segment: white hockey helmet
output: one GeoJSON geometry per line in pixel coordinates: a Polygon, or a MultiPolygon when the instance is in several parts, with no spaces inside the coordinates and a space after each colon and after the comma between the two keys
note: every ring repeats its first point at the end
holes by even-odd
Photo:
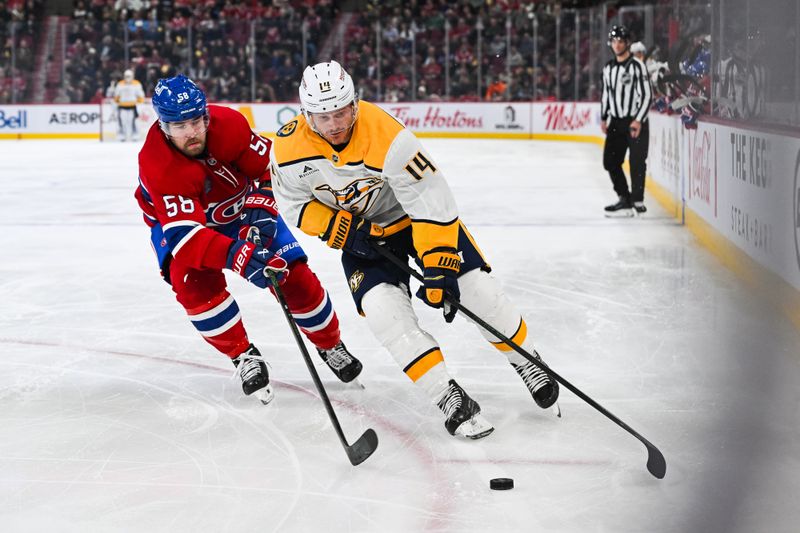
{"type": "Polygon", "coordinates": [[[353,103],[354,121],[357,110],[357,99],[352,78],[337,61],[330,61],[309,66],[304,70],[299,89],[299,96],[301,104],[301,110],[313,128],[309,113],[324,113],[344,108],[353,103]]]}
{"type": "Polygon", "coordinates": [[[630,45],[630,52],[634,54],[639,53],[641,53],[646,54],[647,50],[646,51],[646,46],[640,41],[638,41],[630,45]]]}
{"type": "Polygon", "coordinates": [[[134,74],[133,70],[129,69],[127,69],[126,71],[125,69],[123,76],[126,81],[132,81],[134,78],[134,74]]]}

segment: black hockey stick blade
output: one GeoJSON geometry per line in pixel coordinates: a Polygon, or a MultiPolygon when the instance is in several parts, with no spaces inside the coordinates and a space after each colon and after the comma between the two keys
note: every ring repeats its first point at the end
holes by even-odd
{"type": "Polygon", "coordinates": [[[663,479],[666,472],[666,462],[664,457],[660,450],[647,441],[645,443],[648,453],[647,470],[654,476],[659,479],[663,479]]]}
{"type": "Polygon", "coordinates": [[[378,439],[377,435],[373,429],[369,428],[361,436],[357,441],[345,448],[351,464],[355,466],[360,464],[366,460],[377,449],[378,443],[378,439]]]}
{"type": "MultiPolygon", "coordinates": [[[[510,339],[469,309],[465,307],[457,300],[453,301],[448,296],[447,301],[475,323],[492,334],[535,365],[587,403],[638,440],[646,447],[648,454],[647,469],[654,477],[661,479],[666,475],[666,461],[660,450],[627,424],[557,373],[544,363],[536,359],[510,339]]],[[[399,258],[392,252],[373,242],[373,248],[379,253],[402,270],[408,273],[418,281],[423,282],[422,275],[399,258]]]]}

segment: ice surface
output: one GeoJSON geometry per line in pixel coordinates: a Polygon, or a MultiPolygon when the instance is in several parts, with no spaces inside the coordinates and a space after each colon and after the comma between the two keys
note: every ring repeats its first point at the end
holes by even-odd
{"type": "Polygon", "coordinates": [[[242,395],[229,363],[199,338],[159,275],[134,198],[137,145],[77,141],[0,142],[3,208],[0,212],[0,350],[0,522],[2,531],[229,532],[535,532],[791,532],[799,522],[800,334],[756,292],[723,267],[649,197],[646,219],[605,220],[601,208],[615,199],[596,145],[518,141],[425,139],[426,144],[452,185],[463,216],[505,289],[524,314],[541,353],[554,369],[661,448],[668,463],[667,477],[659,482],[645,471],[646,451],[640,443],[566,390],[561,394],[562,420],[537,409],[511,367],[463,318],[447,326],[437,312],[416,303],[424,325],[441,342],[450,371],[480,404],[496,431],[482,441],[458,441],[445,432],[441,415],[378,344],[355,311],[335,252],[298,234],[335,303],[347,346],[364,362],[363,389],[342,386],[319,361],[319,370],[350,442],[370,426],[381,440],[376,453],[358,468],[349,465],[276,302],[237,278],[229,278],[251,337],[271,363],[277,399],[268,407],[242,395]],[[490,478],[514,477],[514,491],[489,491],[490,478]]]}

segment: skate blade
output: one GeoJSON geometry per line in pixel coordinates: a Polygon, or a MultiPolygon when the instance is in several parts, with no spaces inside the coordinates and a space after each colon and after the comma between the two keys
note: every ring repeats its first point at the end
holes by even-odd
{"type": "Polygon", "coordinates": [[[351,385],[362,390],[365,390],[365,386],[361,383],[359,379],[356,377],[347,384],[347,385],[351,385]]]}
{"type": "Polygon", "coordinates": [[[493,432],[494,428],[480,413],[470,419],[462,423],[456,430],[455,434],[466,438],[475,440],[487,436],[493,432]]]}
{"type": "Polygon", "coordinates": [[[263,405],[268,405],[274,398],[274,392],[271,385],[268,385],[254,392],[253,395],[260,400],[263,405]]]}
{"type": "Polygon", "coordinates": [[[615,212],[605,212],[605,218],[631,218],[635,216],[634,209],[629,209],[627,210],[623,209],[615,212]]]}

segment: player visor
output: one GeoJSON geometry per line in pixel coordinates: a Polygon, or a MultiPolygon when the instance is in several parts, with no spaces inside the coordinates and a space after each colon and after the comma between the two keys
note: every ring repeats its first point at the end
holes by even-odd
{"type": "Polygon", "coordinates": [[[160,127],[165,134],[176,139],[185,139],[204,134],[208,129],[210,118],[208,112],[195,118],[177,122],[168,122],[170,123],[161,122],[160,127]]]}

